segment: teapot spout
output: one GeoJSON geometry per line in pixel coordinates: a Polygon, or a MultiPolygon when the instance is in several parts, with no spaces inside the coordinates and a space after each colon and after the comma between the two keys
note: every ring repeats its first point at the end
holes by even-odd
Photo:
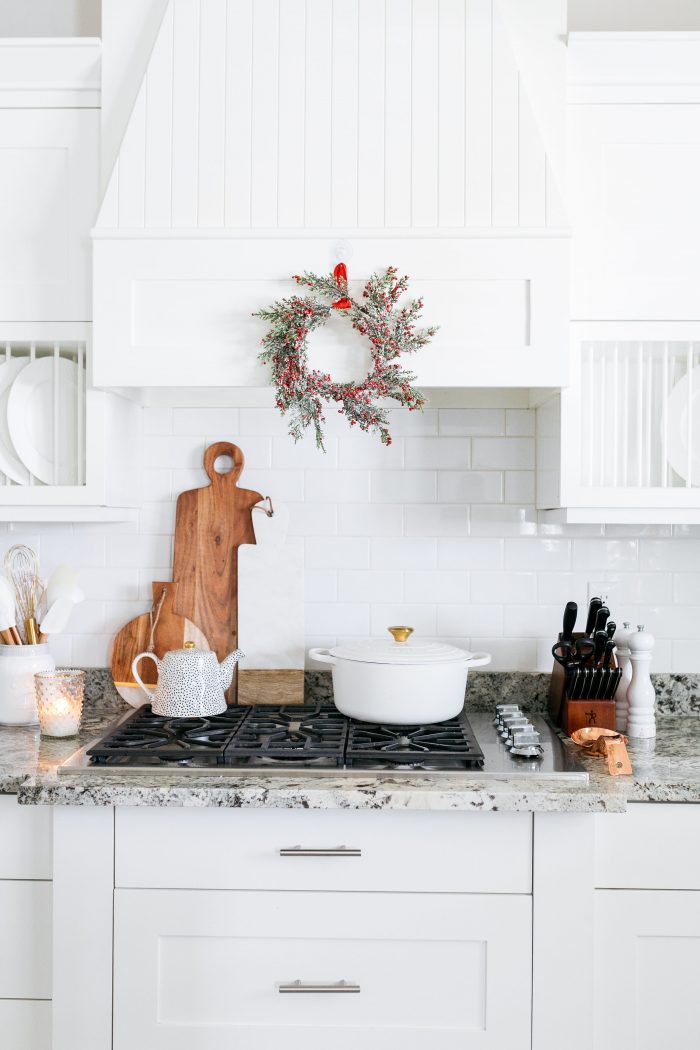
{"type": "Polygon", "coordinates": [[[239,659],[245,655],[242,651],[237,649],[226,656],[223,661],[219,664],[219,678],[222,690],[228,689],[231,684],[233,676],[234,668],[239,659]]]}

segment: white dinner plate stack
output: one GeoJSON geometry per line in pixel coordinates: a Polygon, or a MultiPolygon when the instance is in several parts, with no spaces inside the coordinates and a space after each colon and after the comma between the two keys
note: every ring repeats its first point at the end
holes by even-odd
{"type": "Polygon", "coordinates": [[[0,469],[10,481],[23,486],[37,482],[49,485],[74,485],[80,483],[80,467],[78,450],[79,414],[81,395],[82,369],[76,361],[55,353],[38,357],[25,356],[10,357],[0,362],[0,469]]]}

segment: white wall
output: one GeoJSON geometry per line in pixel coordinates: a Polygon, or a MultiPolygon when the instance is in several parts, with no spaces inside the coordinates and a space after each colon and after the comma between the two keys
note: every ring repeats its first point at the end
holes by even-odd
{"type": "Polygon", "coordinates": [[[292,541],[305,551],[306,646],[334,644],[338,639],[382,634],[389,623],[408,622],[423,636],[435,636],[494,653],[494,668],[532,670],[551,666],[550,647],[558,631],[565,600],[586,601],[588,583],[607,583],[614,617],[646,624],[659,639],[654,662],[655,670],[700,671],[700,528],[569,526],[538,525],[533,505],[534,411],[502,408],[430,408],[421,414],[398,411],[393,420],[394,443],[387,450],[376,438],[349,431],[345,422],[329,413],[327,456],[308,445],[294,446],[274,408],[154,407],[145,410],[147,435],[143,451],[148,499],[134,524],[24,526],[0,538],[0,557],[11,543],[23,540],[39,548],[44,574],[62,562],[80,566],[88,600],[74,612],[69,634],[52,639],[56,657],[63,664],[105,666],[112,633],[148,606],[152,579],[170,579],[174,500],[180,491],[207,483],[200,465],[205,445],[221,438],[239,442],[248,460],[242,483],[290,506],[292,541]]]}
{"type": "Polygon", "coordinates": [[[100,36],[100,0],[0,0],[0,36],[100,36]]]}

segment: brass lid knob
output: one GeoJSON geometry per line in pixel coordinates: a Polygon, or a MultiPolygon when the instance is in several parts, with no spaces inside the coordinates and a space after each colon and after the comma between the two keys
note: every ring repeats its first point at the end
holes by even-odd
{"type": "Polygon", "coordinates": [[[191,641],[185,641],[183,645],[184,649],[190,649],[195,648],[195,642],[191,641]]]}
{"type": "Polygon", "coordinates": [[[395,626],[387,628],[397,643],[402,643],[406,642],[414,630],[412,627],[404,626],[395,626]]]}

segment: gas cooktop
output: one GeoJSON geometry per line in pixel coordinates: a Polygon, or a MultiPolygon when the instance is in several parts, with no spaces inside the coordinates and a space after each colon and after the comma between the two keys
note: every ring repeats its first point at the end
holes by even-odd
{"type": "Polygon", "coordinates": [[[537,715],[530,721],[513,705],[499,705],[495,721],[489,714],[471,713],[439,723],[417,726],[383,725],[357,721],[344,716],[331,704],[263,705],[230,708],[221,715],[205,718],[167,718],[154,715],[148,705],[129,713],[100,738],[79,751],[59,768],[59,774],[84,773],[109,774],[188,772],[195,774],[271,775],[275,774],[388,776],[467,773],[471,777],[536,776],[546,778],[588,780],[588,776],[575,755],[570,754],[555,731],[537,715]]]}

